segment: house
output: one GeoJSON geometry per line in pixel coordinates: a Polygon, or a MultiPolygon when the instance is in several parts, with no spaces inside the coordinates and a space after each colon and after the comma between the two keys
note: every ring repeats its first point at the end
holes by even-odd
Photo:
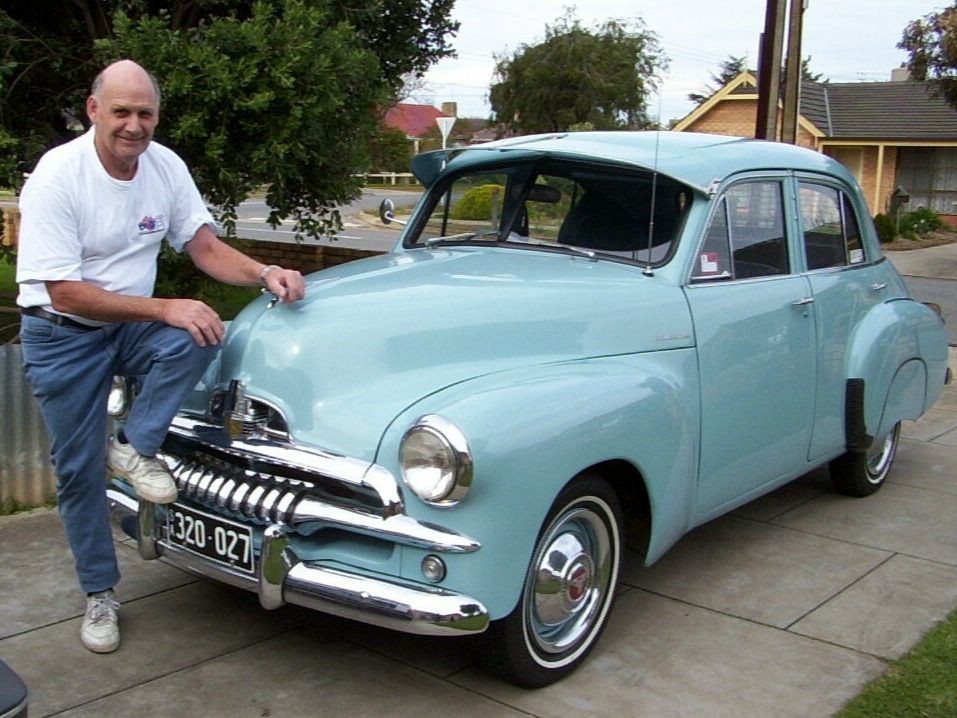
{"type": "Polygon", "coordinates": [[[430,105],[406,103],[398,103],[386,111],[383,121],[386,126],[402,131],[414,144],[414,154],[418,154],[420,150],[420,143],[429,131],[437,128],[436,119],[442,117],[455,117],[454,105],[450,106],[451,113],[447,113],[430,105]]]}
{"type": "Polygon", "coordinates": [[[415,143],[414,155],[431,148],[420,146],[428,134],[434,136],[437,125],[436,118],[443,117],[457,117],[448,139],[448,146],[463,146],[496,140],[508,134],[503,125],[491,125],[488,119],[457,116],[457,104],[453,102],[443,102],[441,111],[430,105],[400,103],[387,110],[383,121],[385,125],[404,132],[408,138],[415,143]]]}
{"type": "MultiPolygon", "coordinates": [[[[904,73],[895,72],[891,82],[829,83],[802,81],[798,121],[797,144],[819,151],[840,161],[851,170],[861,185],[873,214],[892,211],[892,195],[909,197],[908,208],[928,207],[957,227],[957,110],[933,94],[928,83],[909,81],[904,73]]],[[[677,123],[672,129],[749,137],[754,136],[758,97],[757,79],[754,73],[745,70],[677,123]]]]}

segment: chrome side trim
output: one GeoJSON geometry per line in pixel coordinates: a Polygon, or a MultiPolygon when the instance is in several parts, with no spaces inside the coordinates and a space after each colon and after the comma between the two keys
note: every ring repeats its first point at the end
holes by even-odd
{"type": "MultiPolygon", "coordinates": [[[[463,635],[485,631],[489,622],[488,611],[482,603],[469,596],[440,588],[410,583],[397,578],[373,577],[316,562],[302,562],[290,547],[286,528],[274,523],[264,531],[257,577],[241,573],[227,566],[210,561],[160,540],[155,541],[155,548],[169,563],[192,573],[258,593],[262,606],[271,609],[290,603],[374,625],[420,635],[463,635]]],[[[129,498],[115,489],[108,489],[113,518],[119,523],[125,518],[147,512],[155,514],[155,505],[129,498]]]]}

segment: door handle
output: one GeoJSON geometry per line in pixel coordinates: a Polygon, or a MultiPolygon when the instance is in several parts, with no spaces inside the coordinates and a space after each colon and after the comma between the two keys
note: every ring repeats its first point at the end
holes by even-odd
{"type": "Polygon", "coordinates": [[[813,297],[805,297],[801,299],[792,302],[792,306],[803,306],[811,304],[815,301],[813,297]]]}
{"type": "Polygon", "coordinates": [[[879,291],[885,289],[887,286],[887,284],[882,282],[880,283],[871,284],[870,289],[874,291],[879,291]]]}

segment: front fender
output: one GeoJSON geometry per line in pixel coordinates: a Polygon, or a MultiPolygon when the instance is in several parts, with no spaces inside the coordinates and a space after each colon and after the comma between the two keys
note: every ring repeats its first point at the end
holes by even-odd
{"type": "MultiPolygon", "coordinates": [[[[943,323],[931,309],[910,299],[899,299],[877,305],[869,312],[850,338],[846,372],[848,381],[863,380],[863,390],[858,407],[848,406],[848,425],[852,426],[855,412],[859,417],[860,430],[870,439],[883,435],[898,421],[917,418],[935,402],[943,388],[948,359],[947,338],[943,323]]],[[[849,446],[856,449],[861,442],[849,436],[849,446]]]]}
{"type": "MultiPolygon", "coordinates": [[[[576,474],[608,460],[626,461],[636,468],[644,480],[651,507],[652,538],[648,559],[654,560],[687,530],[697,461],[697,383],[692,349],[549,364],[497,373],[461,383],[424,398],[397,417],[384,434],[376,461],[399,475],[398,450],[403,433],[423,414],[438,414],[451,421],[466,435],[474,461],[474,479],[469,493],[459,505],[441,510],[423,503],[404,486],[407,512],[419,520],[437,522],[478,539],[483,547],[476,554],[443,556],[449,567],[445,585],[478,597],[489,609],[493,620],[507,615],[516,604],[538,533],[557,494],[576,474]]],[[[402,576],[421,578],[420,563],[426,552],[403,547],[402,576]]]]}

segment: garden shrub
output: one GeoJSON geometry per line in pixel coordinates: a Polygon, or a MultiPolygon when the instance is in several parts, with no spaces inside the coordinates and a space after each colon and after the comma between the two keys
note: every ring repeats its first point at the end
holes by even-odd
{"type": "Polygon", "coordinates": [[[888,243],[893,241],[897,234],[895,222],[891,217],[885,214],[877,214],[874,218],[874,224],[880,243],[888,243]]]}
{"type": "Polygon", "coordinates": [[[921,207],[913,211],[903,214],[900,219],[900,233],[905,236],[918,236],[942,229],[944,225],[937,214],[931,210],[921,207]]]}
{"type": "Polygon", "coordinates": [[[453,219],[489,221],[492,217],[493,200],[499,212],[503,202],[505,189],[503,185],[497,184],[486,184],[469,189],[457,200],[451,209],[450,215],[453,219]]]}

